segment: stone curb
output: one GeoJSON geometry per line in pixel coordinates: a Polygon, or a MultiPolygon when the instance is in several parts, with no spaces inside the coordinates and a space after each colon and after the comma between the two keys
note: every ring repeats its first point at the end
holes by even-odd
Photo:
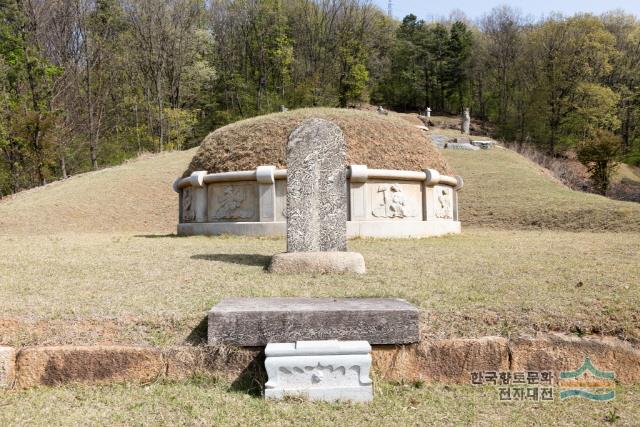
{"type": "Polygon", "coordinates": [[[15,379],[15,371],[16,353],[14,348],[4,346],[0,346],[0,389],[13,387],[15,379]]]}
{"type": "MultiPolygon", "coordinates": [[[[516,338],[486,337],[474,339],[448,339],[423,341],[417,344],[401,346],[385,345],[373,346],[373,371],[376,378],[385,380],[406,381],[418,380],[457,384],[470,384],[470,372],[487,371],[553,371],[556,377],[561,370],[575,370],[588,356],[598,369],[615,372],[617,383],[625,385],[640,384],[640,350],[627,343],[614,338],[579,338],[557,334],[516,338]]],[[[0,346],[0,388],[26,388],[43,385],[53,386],[71,383],[96,384],[123,382],[149,383],[160,379],[181,380],[200,374],[214,374],[234,381],[248,375],[252,377],[261,370],[264,349],[253,347],[236,347],[180,346],[164,348],[137,346],[72,346],[26,347],[19,350],[0,346]]]]}

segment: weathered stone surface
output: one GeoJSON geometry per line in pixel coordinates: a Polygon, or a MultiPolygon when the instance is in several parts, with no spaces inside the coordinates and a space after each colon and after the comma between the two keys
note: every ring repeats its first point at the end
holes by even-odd
{"type": "Polygon", "coordinates": [[[128,381],[145,382],[154,380],[164,374],[165,367],[160,349],[147,347],[105,346],[56,346],[54,347],[28,347],[20,350],[17,357],[16,366],[16,386],[23,388],[39,385],[55,385],[75,382],[80,383],[98,383],[118,381],[128,381]]]}
{"type": "Polygon", "coordinates": [[[14,348],[5,346],[0,346],[0,389],[4,388],[8,388],[12,386],[14,381],[15,375],[15,371],[16,353],[14,348]]]}
{"type": "Polygon", "coordinates": [[[346,145],[342,131],[337,125],[322,119],[312,118],[304,121],[291,133],[287,146],[287,252],[346,251],[347,193],[346,145]]]}
{"type": "Polygon", "coordinates": [[[264,297],[260,298],[225,298],[209,312],[208,323],[208,335],[209,345],[221,342],[242,346],[264,346],[270,342],[291,342],[303,340],[324,340],[328,339],[349,340],[365,340],[372,344],[400,344],[417,342],[419,338],[418,324],[419,318],[419,310],[402,299],[356,298],[327,298],[264,297]]]}
{"type": "Polygon", "coordinates": [[[239,347],[218,345],[219,346],[177,346],[163,349],[163,357],[166,364],[166,378],[174,380],[182,380],[198,375],[208,374],[225,377],[229,380],[235,380],[245,372],[256,368],[256,365],[262,363],[263,359],[262,348],[239,347]]]}
{"type": "Polygon", "coordinates": [[[530,338],[525,337],[514,339],[509,343],[512,355],[512,371],[519,371],[533,370],[540,371],[553,371],[556,379],[561,371],[571,371],[580,368],[586,357],[590,358],[594,366],[601,370],[614,372],[616,380],[622,384],[640,384],[640,351],[627,343],[614,338],[583,338],[561,335],[549,335],[540,337],[530,338]]]}
{"type": "Polygon", "coordinates": [[[425,379],[432,381],[467,384],[471,381],[471,371],[492,371],[509,370],[509,359],[508,342],[505,338],[497,337],[484,337],[476,339],[449,339],[433,341],[427,341],[421,344],[419,349],[420,357],[423,361],[422,371],[425,379]]]}
{"type": "Polygon", "coordinates": [[[422,342],[418,345],[402,346],[380,346],[374,347],[373,356],[373,364],[375,372],[383,378],[389,380],[411,380],[420,379],[428,381],[449,383],[468,384],[471,379],[470,373],[474,371],[504,371],[509,369],[509,355],[508,342],[505,338],[497,337],[486,337],[475,339],[447,339],[422,342]]]}
{"type": "Polygon", "coordinates": [[[269,272],[276,273],[294,274],[299,273],[317,273],[321,274],[344,273],[349,273],[364,274],[366,270],[364,259],[361,254],[354,252],[292,252],[274,255],[269,266],[269,272]]]}
{"type": "Polygon", "coordinates": [[[324,341],[299,341],[295,343],[269,343],[265,350],[265,366],[268,377],[264,394],[266,398],[282,399],[287,396],[301,396],[314,400],[334,401],[338,400],[369,401],[373,399],[372,381],[370,377],[371,361],[371,347],[367,341],[348,341],[326,340],[324,341]]]}

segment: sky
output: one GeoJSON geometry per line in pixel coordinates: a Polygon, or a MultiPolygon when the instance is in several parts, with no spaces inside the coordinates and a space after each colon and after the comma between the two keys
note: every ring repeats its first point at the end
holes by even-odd
{"type": "MultiPolygon", "coordinates": [[[[436,19],[440,17],[448,17],[450,12],[455,9],[460,9],[472,20],[482,17],[494,7],[505,4],[518,9],[525,15],[529,15],[535,18],[546,16],[553,12],[560,12],[566,15],[572,15],[577,12],[590,12],[596,14],[600,14],[609,10],[620,9],[640,17],[640,0],[511,0],[453,0],[449,1],[437,0],[392,0],[393,17],[401,19],[408,14],[412,13],[425,20],[436,19]]],[[[371,0],[386,11],[389,0],[371,0]]]]}

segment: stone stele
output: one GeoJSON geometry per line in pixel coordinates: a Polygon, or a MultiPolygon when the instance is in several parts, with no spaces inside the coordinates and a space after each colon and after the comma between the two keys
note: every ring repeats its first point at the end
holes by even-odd
{"type": "Polygon", "coordinates": [[[369,375],[372,361],[370,344],[365,341],[345,341],[329,340],[327,341],[299,341],[295,343],[269,343],[265,350],[265,367],[268,377],[264,393],[266,398],[281,399],[287,396],[300,396],[313,400],[336,401],[336,400],[371,401],[373,397],[372,381],[369,375]]]}
{"type": "Polygon", "coordinates": [[[268,271],[274,273],[350,273],[365,274],[365,261],[360,254],[347,252],[347,186],[346,145],[343,133],[337,125],[319,118],[312,118],[304,121],[291,133],[287,146],[287,206],[286,210],[287,230],[287,252],[273,257],[268,271]]]}
{"type": "Polygon", "coordinates": [[[407,344],[419,341],[419,312],[417,308],[402,299],[368,298],[315,298],[293,297],[232,297],[223,299],[208,312],[208,341],[210,345],[221,343],[247,347],[264,346],[271,342],[293,342],[303,340],[365,340],[373,345],[382,344],[407,344]]]}
{"type": "Polygon", "coordinates": [[[347,191],[346,144],[342,131],[337,125],[323,119],[311,118],[303,122],[291,133],[287,146],[287,252],[346,251],[347,191]]]}

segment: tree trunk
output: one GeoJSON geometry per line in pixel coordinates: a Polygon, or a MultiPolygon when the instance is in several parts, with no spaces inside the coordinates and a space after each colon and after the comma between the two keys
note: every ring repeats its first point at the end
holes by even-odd
{"type": "Polygon", "coordinates": [[[628,103],[625,103],[625,115],[623,123],[622,135],[623,139],[623,153],[628,154],[630,150],[630,129],[631,113],[631,109],[628,103]]]}
{"type": "Polygon", "coordinates": [[[68,178],[66,167],[66,163],[64,154],[61,153],[60,156],[60,166],[63,180],[68,178]]]}
{"type": "Polygon", "coordinates": [[[160,80],[161,76],[160,71],[156,75],[156,80],[157,102],[158,111],[159,131],[159,151],[162,152],[164,145],[164,135],[163,112],[162,85],[160,80]]]}

